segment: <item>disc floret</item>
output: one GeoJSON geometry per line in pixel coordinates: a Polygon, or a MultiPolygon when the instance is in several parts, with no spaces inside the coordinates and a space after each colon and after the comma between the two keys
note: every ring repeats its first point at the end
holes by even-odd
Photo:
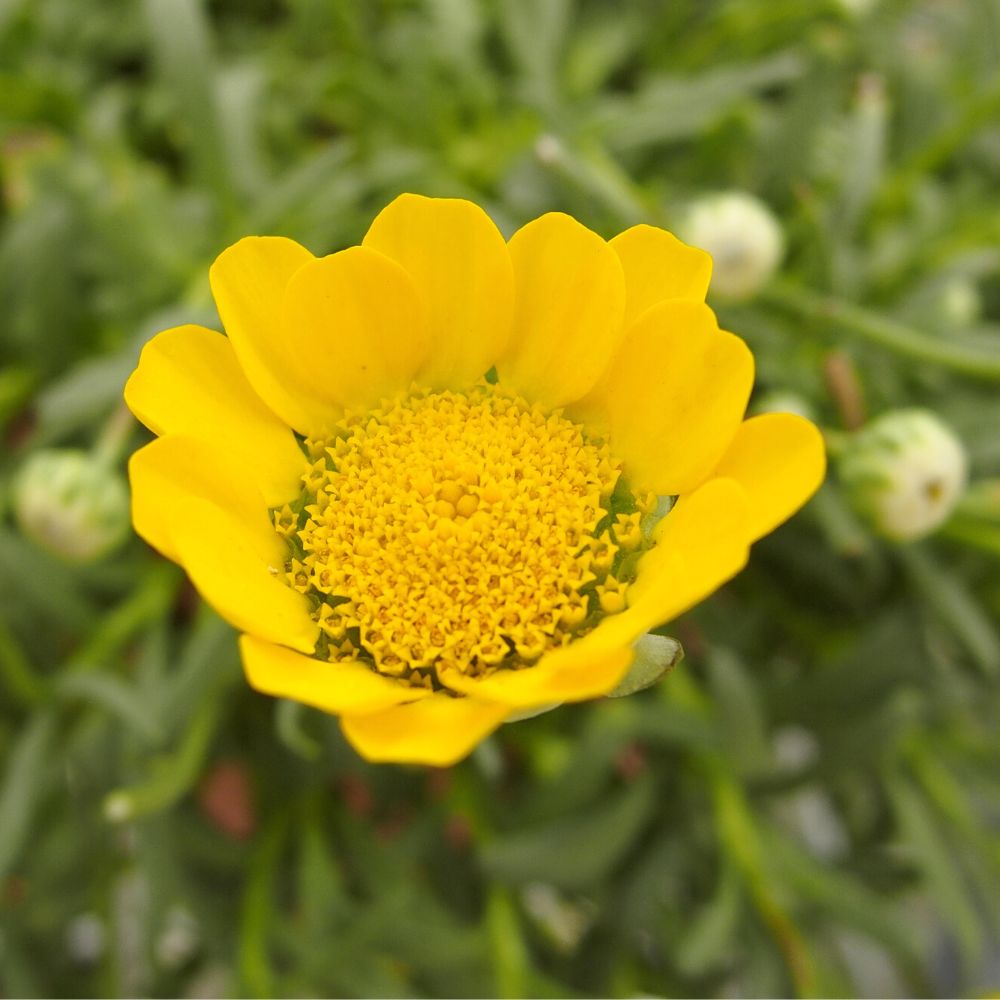
{"type": "Polygon", "coordinates": [[[348,414],[330,435],[308,440],[300,498],[271,512],[275,529],[289,541],[289,555],[283,570],[287,585],[309,596],[320,634],[314,655],[330,661],[363,661],[381,673],[417,686],[438,688],[453,674],[479,678],[499,669],[521,669],[591,629],[601,617],[623,611],[638,555],[648,544],[640,525],[651,498],[632,496],[607,445],[559,412],[547,412],[497,385],[482,384],[465,393],[417,389],[364,414],[348,414]]]}

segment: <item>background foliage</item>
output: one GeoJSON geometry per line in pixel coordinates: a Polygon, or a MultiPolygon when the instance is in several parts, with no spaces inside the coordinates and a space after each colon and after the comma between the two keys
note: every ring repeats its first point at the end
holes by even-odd
{"type": "MultiPolygon", "coordinates": [[[[755,548],[751,566],[712,600],[671,627],[687,647],[687,661],[659,686],[628,699],[568,708],[505,728],[469,760],[450,771],[365,766],[322,714],[256,696],[242,682],[233,633],[197,602],[184,577],[136,540],[91,566],[69,567],[22,538],[7,511],[0,525],[0,991],[8,995],[615,995],[967,995],[1000,987],[999,532],[996,509],[961,514],[935,538],[905,547],[878,541],[848,508],[834,476],[804,513],[755,548]]],[[[918,404],[936,409],[966,441],[976,479],[1000,475],[1000,4],[995,0],[634,0],[240,0],[0,1],[0,497],[29,453],[51,445],[91,446],[116,408],[141,343],[156,330],[188,320],[215,326],[206,267],[221,249],[246,232],[285,233],[324,253],[358,241],[374,213],[401,190],[474,197],[507,231],[547,209],[565,209],[607,236],[639,220],[670,226],[690,199],[711,189],[751,189],[777,211],[789,244],[780,278],[751,303],[719,309],[724,324],[746,336],[758,357],[759,389],[796,392],[833,433],[891,407],[918,404]]]]}

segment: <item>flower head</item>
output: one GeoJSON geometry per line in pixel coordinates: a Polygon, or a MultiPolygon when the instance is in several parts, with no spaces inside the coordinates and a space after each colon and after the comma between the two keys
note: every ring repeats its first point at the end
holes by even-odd
{"type": "Polygon", "coordinates": [[[849,439],[839,464],[839,472],[855,505],[869,518],[880,533],[892,539],[907,541],[926,536],[946,521],[965,490],[968,464],[965,448],[960,440],[933,412],[921,409],[905,409],[886,412],[849,439]]]}
{"type": "Polygon", "coordinates": [[[20,470],[13,487],[14,510],[21,530],[43,548],[70,562],[90,562],[104,556],[124,541],[128,534],[128,494],[123,475],[93,454],[77,449],[47,449],[34,453],[20,470]]]}
{"type": "Polygon", "coordinates": [[[681,233],[685,239],[709,252],[714,260],[713,293],[724,299],[738,301],[753,297],[773,275],[781,260],[784,240],[778,221],[768,206],[754,195],[740,191],[705,195],[692,203],[683,222],[681,233]]]}
{"type": "Polygon", "coordinates": [[[523,226],[508,243],[481,209],[466,201],[402,195],[378,216],[361,245],[320,259],[283,237],[250,237],[227,249],[211,268],[212,287],[227,336],[191,325],[165,331],[149,342],[126,388],[126,402],[159,437],[130,461],[135,528],[157,549],[183,564],[203,596],[238,629],[246,677],[255,688],[339,714],[346,738],[368,759],[447,764],[461,758],[502,721],[557,703],[595,697],[613,691],[629,668],[637,639],[702,599],[744,565],[749,544],[793,513],[818,486],[825,465],[820,435],[808,421],[787,413],[742,420],[754,375],[751,354],[740,339],[720,329],[704,301],[711,267],[709,256],[650,226],[635,226],[608,243],[566,215],[552,213],[523,226]]]}

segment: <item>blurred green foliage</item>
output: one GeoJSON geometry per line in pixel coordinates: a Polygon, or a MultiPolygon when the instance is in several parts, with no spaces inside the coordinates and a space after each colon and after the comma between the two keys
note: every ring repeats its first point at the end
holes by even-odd
{"type": "Polygon", "coordinates": [[[0,0],[0,496],[28,455],[45,446],[90,447],[99,437],[146,337],[176,322],[216,323],[206,279],[213,255],[245,233],[285,233],[324,253],[358,241],[375,212],[401,190],[474,197],[508,233],[535,214],[562,208],[608,236],[640,219],[670,227],[691,197],[715,189],[750,189],[777,211],[789,244],[781,276],[754,300],[719,312],[755,349],[760,390],[797,393],[833,433],[895,405],[936,409],[965,440],[978,487],[939,537],[897,547],[877,540],[847,507],[834,476],[803,514],[755,548],[750,568],[709,602],[671,626],[688,659],[658,686],[629,698],[568,708],[506,727],[468,761],[448,771],[365,766],[321,713],[255,695],[242,682],[233,633],[199,604],[180,573],[136,541],[101,562],[70,569],[0,522],[0,991],[6,995],[500,995],[966,995],[1000,988],[1000,573],[999,492],[985,480],[1000,475],[1000,16],[998,0],[635,0],[616,5],[590,0],[0,0]]]}

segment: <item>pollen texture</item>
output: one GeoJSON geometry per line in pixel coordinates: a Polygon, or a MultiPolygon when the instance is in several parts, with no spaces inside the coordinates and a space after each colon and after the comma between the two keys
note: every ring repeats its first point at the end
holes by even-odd
{"type": "Polygon", "coordinates": [[[635,499],[619,480],[620,470],[603,441],[588,439],[582,428],[561,414],[547,412],[494,385],[481,385],[465,393],[415,391],[374,411],[349,415],[329,438],[305,441],[309,457],[298,502],[273,511],[274,526],[290,543],[284,572],[288,585],[310,596],[321,632],[315,655],[332,661],[361,660],[380,672],[419,686],[445,687],[450,672],[477,677],[495,670],[527,668],[545,652],[565,644],[594,626],[599,618],[625,609],[627,586],[644,543],[640,522],[652,498],[635,499]]]}

